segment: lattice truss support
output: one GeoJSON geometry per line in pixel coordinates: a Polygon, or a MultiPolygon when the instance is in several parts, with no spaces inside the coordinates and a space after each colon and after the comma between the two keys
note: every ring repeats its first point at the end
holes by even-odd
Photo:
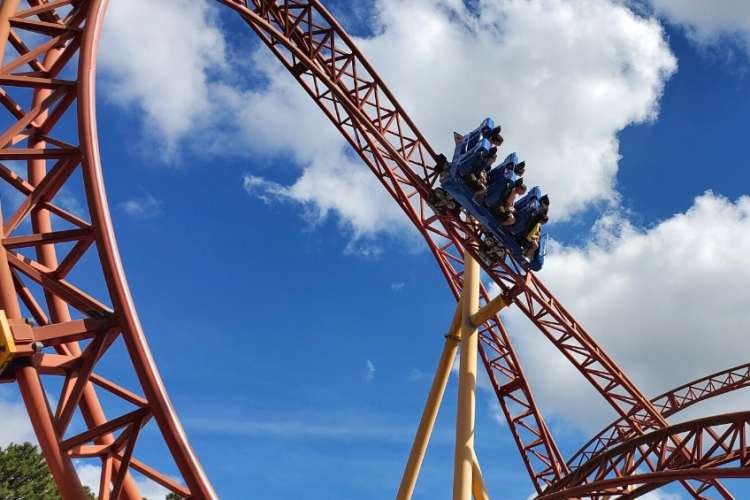
{"type": "Polygon", "coordinates": [[[694,482],[706,478],[750,478],[750,451],[748,442],[750,427],[750,411],[709,417],[682,423],[638,437],[601,453],[569,475],[540,497],[544,500],[578,498],[601,498],[610,495],[621,495],[627,498],[635,498],[674,480],[691,481],[700,495],[708,483],[699,484],[694,482]]]}
{"type": "MultiPolygon", "coordinates": [[[[0,106],[4,114],[0,143],[0,176],[17,201],[4,196],[0,259],[0,292],[6,317],[0,354],[4,380],[18,382],[42,448],[64,498],[80,498],[80,485],[71,460],[96,456],[101,467],[100,497],[139,498],[133,477],[142,474],[183,496],[214,498],[213,492],[182,431],[156,369],[131,300],[114,239],[99,164],[94,105],[94,57],[106,0],[28,0],[27,4],[6,0],[0,10],[0,34],[7,37],[7,51],[0,72],[0,106]],[[177,474],[160,472],[136,458],[138,440],[146,423],[155,421],[158,437],[175,463],[177,474]],[[102,376],[103,361],[119,344],[133,368],[115,373],[130,382],[102,376]],[[62,201],[72,193],[81,193],[86,206],[76,211],[62,201]],[[90,278],[92,269],[102,270],[99,284],[90,278]],[[54,409],[44,394],[56,394],[54,409]]],[[[481,292],[483,306],[499,299],[518,308],[604,398],[620,418],[568,462],[563,459],[537,407],[510,339],[497,315],[482,318],[479,353],[534,486],[539,493],[560,494],[568,488],[595,489],[609,477],[586,472],[588,464],[604,460],[623,445],[660,435],[664,442],[659,453],[671,453],[673,464],[692,464],[690,436],[667,427],[669,410],[739,387],[738,378],[673,392],[666,401],[649,401],[533,273],[526,274],[510,258],[496,262],[486,259],[483,229],[460,214],[436,214],[429,205],[442,162],[344,30],[318,1],[216,0],[241,16],[334,124],[422,234],[456,297],[462,292],[464,251],[480,261],[488,279],[500,286],[501,298],[491,299],[484,288],[481,292]]],[[[705,467],[701,473],[665,476],[642,485],[624,480],[608,488],[607,495],[629,495],[677,479],[693,497],[732,497],[705,467]]],[[[641,459],[637,474],[662,474],[658,460],[641,459]]],[[[636,468],[611,467],[609,475],[636,474],[636,468]]]]}
{"type": "MultiPolygon", "coordinates": [[[[622,419],[619,427],[639,435],[668,426],[665,417],[635,386],[596,342],[533,274],[526,274],[510,258],[495,263],[488,261],[483,253],[484,236],[481,227],[457,214],[435,214],[430,207],[432,189],[437,183],[441,159],[430,146],[344,30],[318,1],[261,1],[217,0],[236,11],[258,35],[334,124],[425,238],[454,292],[458,295],[462,286],[462,253],[464,248],[482,262],[486,273],[514,303],[602,395],[622,419]]],[[[536,489],[540,492],[566,475],[570,469],[562,459],[534,402],[512,346],[498,318],[490,318],[482,327],[481,355],[536,489]],[[511,408],[522,408],[518,413],[510,413],[511,408]]],[[[728,499],[731,495],[715,480],[708,480],[697,488],[684,481],[683,486],[695,498],[711,494],[728,499]]]]}
{"type": "Polygon", "coordinates": [[[62,496],[67,500],[85,498],[78,472],[86,462],[100,469],[99,499],[141,499],[136,479],[151,480],[186,498],[216,498],[193,454],[168,399],[139,324],[121,268],[102,183],[95,126],[94,91],[94,58],[106,1],[98,0],[5,0],[0,7],[0,36],[5,45],[0,75],[0,177],[3,181],[0,260],[0,339],[0,363],[2,382],[17,382],[40,445],[62,496]],[[148,439],[150,449],[163,449],[165,457],[152,455],[165,470],[158,470],[139,457],[139,442],[148,439]],[[106,368],[113,376],[101,373],[106,368]]]}

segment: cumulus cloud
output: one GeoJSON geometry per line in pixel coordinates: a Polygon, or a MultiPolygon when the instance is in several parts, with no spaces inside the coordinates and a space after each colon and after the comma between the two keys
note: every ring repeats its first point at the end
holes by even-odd
{"type": "MultiPolygon", "coordinates": [[[[374,35],[356,40],[408,111],[439,149],[450,153],[452,130],[471,130],[487,115],[492,115],[506,127],[506,152],[516,148],[529,163],[528,182],[545,186],[554,200],[555,218],[564,218],[595,202],[616,203],[615,177],[619,158],[617,133],[628,125],[655,118],[663,85],[677,67],[657,21],[637,15],[616,0],[510,0],[502,2],[479,1],[471,8],[456,0],[375,1],[374,35]]],[[[257,184],[254,188],[275,187],[270,191],[254,190],[268,199],[291,200],[307,205],[320,219],[334,213],[355,236],[402,231],[407,225],[374,179],[348,152],[348,146],[294,81],[263,48],[252,59],[253,86],[238,85],[239,78],[227,76],[228,69],[248,71],[232,66],[212,9],[183,0],[167,0],[155,8],[145,0],[136,0],[113,8],[104,38],[103,69],[114,85],[114,98],[121,104],[138,106],[170,146],[194,130],[221,123],[221,129],[201,136],[203,151],[238,151],[238,145],[254,156],[288,158],[300,173],[295,181],[279,190],[272,184],[257,184]],[[132,39],[140,39],[149,50],[133,56],[132,39]]],[[[251,172],[251,177],[275,179],[269,172],[251,172]]]]}
{"type": "MultiPolygon", "coordinates": [[[[750,278],[750,261],[746,258],[750,244],[750,197],[743,196],[735,202],[709,192],[696,198],[692,207],[646,230],[638,229],[619,216],[605,217],[596,228],[596,237],[583,248],[560,246],[555,254],[549,255],[540,277],[590,333],[649,397],[686,382],[746,361],[746,353],[736,347],[744,345],[747,335],[746,307],[750,297],[746,284],[750,278]]],[[[596,430],[614,415],[606,404],[548,341],[517,313],[509,313],[507,320],[542,407],[589,432],[596,430]]],[[[712,410],[721,411],[721,404],[714,402],[712,410]]]]}
{"type": "Polygon", "coordinates": [[[692,37],[697,41],[704,43],[714,43],[723,37],[739,37],[750,50],[750,4],[745,0],[723,0],[719,2],[698,2],[691,0],[650,0],[656,12],[673,23],[685,26],[692,37]]]}
{"type": "Polygon", "coordinates": [[[528,161],[527,182],[544,186],[554,200],[555,218],[565,217],[594,201],[616,201],[614,182],[619,154],[616,134],[628,125],[654,119],[664,83],[677,67],[657,21],[640,17],[619,3],[606,0],[479,1],[476,12],[469,11],[462,2],[443,0],[420,0],[406,4],[393,0],[378,1],[380,34],[359,43],[427,135],[440,150],[451,151],[451,130],[472,130],[485,115],[492,115],[505,126],[506,152],[516,150],[528,161]]]}
{"type": "Polygon", "coordinates": [[[213,11],[206,2],[195,2],[188,0],[166,0],[155,2],[148,0],[132,0],[125,2],[112,2],[102,35],[100,64],[105,78],[105,96],[119,105],[134,107],[143,114],[144,133],[162,142],[162,152],[171,152],[180,139],[205,120],[200,118],[208,114],[212,106],[209,97],[209,75],[226,67],[225,44],[213,11]]]}
{"type": "MultiPolygon", "coordinates": [[[[438,0],[420,0],[406,4],[392,0],[378,0],[375,37],[356,40],[417,123],[440,150],[451,152],[451,130],[471,130],[489,113],[506,126],[507,151],[517,149],[530,164],[528,181],[545,186],[555,201],[556,216],[565,217],[595,201],[617,201],[614,183],[619,155],[616,134],[628,125],[655,118],[664,83],[677,66],[657,22],[639,17],[626,8],[608,0],[560,0],[479,2],[478,14],[468,10],[463,3],[438,0]]],[[[279,148],[279,140],[287,140],[286,146],[302,158],[310,150],[309,137],[319,140],[316,133],[301,139],[286,132],[290,123],[302,122],[301,130],[327,126],[312,116],[312,124],[306,114],[322,115],[316,107],[300,102],[308,98],[290,86],[290,77],[279,71],[270,69],[267,88],[252,95],[266,103],[244,124],[255,132],[247,137],[275,137],[270,143],[279,148]]],[[[323,135],[326,149],[334,143],[323,135]]]]}
{"type": "Polygon", "coordinates": [[[316,155],[303,171],[301,175],[292,185],[286,186],[252,174],[246,174],[243,179],[243,184],[248,194],[255,196],[267,203],[278,202],[291,202],[303,205],[305,218],[315,225],[334,213],[337,215],[343,226],[352,236],[354,240],[380,232],[395,235],[411,234],[410,224],[399,208],[379,185],[376,178],[355,161],[347,157],[343,152],[334,151],[316,155]]]}

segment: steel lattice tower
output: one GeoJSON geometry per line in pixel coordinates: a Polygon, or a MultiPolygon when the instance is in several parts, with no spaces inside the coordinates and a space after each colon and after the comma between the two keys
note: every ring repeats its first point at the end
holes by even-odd
{"type": "MultiPolygon", "coordinates": [[[[649,400],[533,273],[526,273],[510,259],[490,263],[482,253],[482,228],[464,216],[436,214],[429,205],[438,180],[439,157],[337,20],[317,0],[216,0],[243,19],[333,123],[424,238],[459,303],[398,498],[409,498],[447,377],[443,376],[462,342],[462,364],[470,375],[472,344],[486,371],[539,498],[633,498],[677,480],[693,498],[733,498],[718,479],[750,476],[750,411],[716,416],[669,426],[667,418],[698,402],[750,385],[750,365],[743,365],[697,380],[649,400]],[[534,399],[522,367],[498,313],[505,306],[519,309],[616,411],[619,417],[571,458],[563,458],[534,399]],[[492,299],[479,280],[481,271],[503,291],[492,299]]],[[[64,499],[83,499],[82,485],[71,460],[82,456],[102,461],[99,498],[141,499],[131,472],[142,474],[181,496],[197,499],[216,498],[171,405],[146,342],[123,272],[108,208],[99,155],[95,110],[95,59],[107,0],[8,0],[0,5],[0,40],[6,56],[0,72],[0,105],[3,118],[0,139],[0,179],[23,198],[18,207],[3,214],[0,253],[0,380],[18,384],[38,441],[64,499]],[[145,424],[153,419],[181,477],[177,480],[138,459],[138,435],[145,424]],[[136,393],[100,374],[105,353],[119,339],[125,344],[140,391],[136,393]],[[87,291],[70,281],[85,255],[98,263],[105,292],[87,291]],[[73,213],[61,206],[58,195],[71,183],[81,182],[86,195],[85,214],[73,213]],[[71,431],[74,417],[85,422],[85,430],[71,431]],[[56,387],[54,408],[45,394],[56,387]]],[[[458,498],[465,498],[469,487],[477,499],[485,495],[477,460],[470,442],[457,457],[458,498]]],[[[473,430],[472,406],[466,406],[467,415],[459,415],[460,437],[473,430]]],[[[473,388],[466,385],[462,401],[469,401],[473,388]]]]}

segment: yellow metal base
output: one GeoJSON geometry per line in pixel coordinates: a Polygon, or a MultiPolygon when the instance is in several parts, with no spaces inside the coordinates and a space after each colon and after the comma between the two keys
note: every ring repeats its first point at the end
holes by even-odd
{"type": "Polygon", "coordinates": [[[11,328],[4,311],[0,309],[0,373],[2,373],[17,352],[17,348],[14,339],[11,328]]]}
{"type": "Polygon", "coordinates": [[[480,269],[477,262],[467,253],[465,263],[465,277],[464,288],[450,327],[445,337],[445,343],[403,475],[396,500],[410,500],[412,496],[454,362],[460,345],[463,351],[459,372],[459,396],[457,422],[457,440],[456,461],[454,468],[454,499],[463,500],[490,500],[473,446],[478,336],[477,328],[487,321],[512,302],[512,297],[498,296],[479,309],[480,269]]]}

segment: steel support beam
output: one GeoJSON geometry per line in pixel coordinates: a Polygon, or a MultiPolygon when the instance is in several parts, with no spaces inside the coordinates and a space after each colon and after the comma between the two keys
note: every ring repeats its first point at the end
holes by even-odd
{"type": "Polygon", "coordinates": [[[471,500],[472,490],[472,479],[474,463],[474,445],[476,398],[476,388],[478,353],[478,331],[476,327],[471,321],[472,316],[479,310],[479,303],[480,271],[478,262],[466,252],[464,257],[463,292],[461,299],[462,316],[461,321],[461,342],[458,397],[456,425],[453,500],[471,500]]]}
{"type": "MultiPolygon", "coordinates": [[[[70,457],[62,449],[49,404],[38,373],[27,358],[15,362],[15,376],[34,431],[55,482],[61,495],[64,500],[86,500],[83,489],[70,457]]],[[[0,244],[0,309],[4,310],[8,319],[23,319],[16,295],[6,249],[0,244]]],[[[2,239],[2,210],[0,206],[0,239],[2,239]]]]}
{"type": "Polygon", "coordinates": [[[10,32],[10,19],[15,13],[20,2],[20,0],[0,0],[0,66],[2,66],[4,62],[4,57],[6,44],[7,44],[10,32]]]}
{"type": "Polygon", "coordinates": [[[444,345],[432,383],[419,425],[402,478],[396,498],[400,500],[407,500],[411,499],[428,445],[456,355],[460,341],[461,309],[460,303],[456,309],[452,323],[445,337],[444,345]]]}

